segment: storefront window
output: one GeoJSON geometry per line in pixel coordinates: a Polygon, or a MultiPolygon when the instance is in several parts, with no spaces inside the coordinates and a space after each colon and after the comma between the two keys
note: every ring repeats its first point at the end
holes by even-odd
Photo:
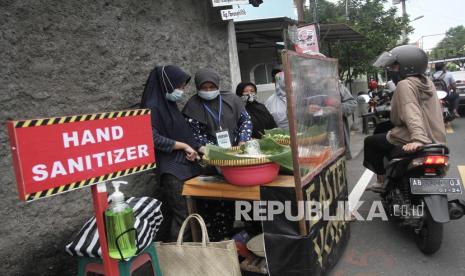
{"type": "Polygon", "coordinates": [[[254,79],[255,84],[259,85],[261,84],[265,84],[272,83],[271,74],[272,68],[273,68],[272,64],[269,64],[263,63],[254,67],[254,68],[252,72],[254,79]]]}

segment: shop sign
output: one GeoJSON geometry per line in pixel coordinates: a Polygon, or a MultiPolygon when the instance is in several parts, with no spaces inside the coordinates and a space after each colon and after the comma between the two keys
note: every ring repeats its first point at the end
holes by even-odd
{"type": "Polygon", "coordinates": [[[308,26],[299,27],[297,30],[297,42],[295,45],[296,51],[297,53],[310,54],[319,53],[319,49],[317,32],[316,31],[315,25],[306,25],[308,26]]]}
{"type": "Polygon", "coordinates": [[[29,201],[73,190],[149,169],[155,167],[155,160],[152,135],[150,111],[146,109],[93,114],[17,121],[8,121],[8,130],[19,196],[21,200],[29,201]]]}
{"type": "Polygon", "coordinates": [[[223,20],[229,20],[238,18],[247,15],[246,10],[242,8],[238,8],[240,9],[233,9],[221,10],[221,15],[223,20]]]}
{"type": "Polygon", "coordinates": [[[249,0],[212,0],[212,3],[213,7],[225,6],[238,5],[242,5],[249,4],[249,0]]]}

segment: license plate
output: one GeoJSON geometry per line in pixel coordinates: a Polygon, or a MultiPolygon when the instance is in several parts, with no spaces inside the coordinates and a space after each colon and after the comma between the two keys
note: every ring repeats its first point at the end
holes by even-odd
{"type": "Polygon", "coordinates": [[[458,178],[410,178],[410,186],[412,194],[462,194],[462,186],[458,178]]]}

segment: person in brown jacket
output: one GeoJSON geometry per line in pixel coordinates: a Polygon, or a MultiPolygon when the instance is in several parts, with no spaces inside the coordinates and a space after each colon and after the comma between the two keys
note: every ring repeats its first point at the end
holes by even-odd
{"type": "Polygon", "coordinates": [[[384,177],[385,171],[383,159],[397,146],[401,146],[405,152],[416,152],[422,145],[434,143],[446,144],[446,135],[441,108],[434,84],[425,75],[428,63],[426,52],[414,46],[404,45],[395,48],[388,52],[382,54],[373,66],[388,68],[392,74],[398,74],[401,81],[396,83],[397,87],[391,102],[391,109],[390,118],[393,128],[386,133],[377,134],[367,137],[364,142],[364,160],[363,165],[377,174],[377,180],[368,188],[374,191],[382,191],[384,187],[384,177]]]}

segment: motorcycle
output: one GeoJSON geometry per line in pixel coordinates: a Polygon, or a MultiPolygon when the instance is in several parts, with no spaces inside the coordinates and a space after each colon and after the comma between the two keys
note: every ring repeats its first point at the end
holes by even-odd
{"type": "Polygon", "coordinates": [[[359,93],[357,100],[368,104],[368,108],[363,112],[361,116],[363,121],[363,132],[368,135],[368,122],[371,120],[376,127],[380,123],[390,120],[390,112],[391,108],[390,103],[392,96],[392,92],[387,90],[383,90],[379,92],[375,92],[371,91],[367,93],[359,93]]]}
{"type": "MultiPolygon", "coordinates": [[[[385,165],[386,169],[385,189],[380,193],[384,207],[393,221],[406,228],[413,230],[417,247],[425,254],[432,254],[439,250],[443,237],[443,227],[448,221],[461,219],[465,212],[465,200],[448,200],[448,194],[462,194],[462,187],[458,178],[445,178],[449,165],[449,150],[446,145],[436,144],[422,145],[422,148],[414,153],[405,153],[401,147],[396,147],[391,153],[385,165]]],[[[387,128],[380,123],[379,128],[387,128]]]]}
{"type": "Polygon", "coordinates": [[[447,123],[452,121],[455,119],[455,115],[450,111],[449,103],[447,100],[448,93],[445,91],[438,90],[437,93],[438,98],[441,104],[441,105],[443,116],[444,123],[447,123]]]}

